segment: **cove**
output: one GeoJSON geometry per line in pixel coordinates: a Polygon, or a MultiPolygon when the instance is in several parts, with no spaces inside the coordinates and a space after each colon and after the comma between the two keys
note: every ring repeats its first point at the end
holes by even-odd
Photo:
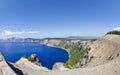
{"type": "Polygon", "coordinates": [[[64,50],[59,48],[49,47],[45,45],[42,45],[38,43],[26,42],[25,43],[21,42],[0,42],[0,51],[3,55],[7,61],[15,63],[17,61],[23,56],[26,56],[27,57],[31,55],[32,54],[37,54],[38,58],[39,58],[42,65],[43,66],[48,67],[46,68],[52,69],[53,65],[57,62],[64,62],[64,63],[68,60],[69,56],[67,52],[67,51],[64,50]]]}

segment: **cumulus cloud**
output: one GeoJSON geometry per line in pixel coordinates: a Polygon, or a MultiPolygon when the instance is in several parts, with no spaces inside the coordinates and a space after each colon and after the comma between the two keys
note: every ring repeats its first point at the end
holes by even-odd
{"type": "Polygon", "coordinates": [[[26,31],[14,32],[9,30],[5,30],[0,34],[3,36],[14,35],[27,34],[36,34],[41,32],[38,31],[26,31]]]}
{"type": "Polygon", "coordinates": [[[116,27],[118,28],[112,29],[115,31],[120,31],[120,27],[116,27]]]}

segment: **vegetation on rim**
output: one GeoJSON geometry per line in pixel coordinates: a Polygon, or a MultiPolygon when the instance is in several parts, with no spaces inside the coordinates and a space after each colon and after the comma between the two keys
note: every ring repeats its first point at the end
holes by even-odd
{"type": "Polygon", "coordinates": [[[109,34],[113,34],[120,35],[120,31],[111,31],[109,32],[105,35],[109,34]]]}
{"type": "Polygon", "coordinates": [[[68,50],[69,53],[69,60],[64,65],[66,68],[70,68],[70,69],[77,68],[79,63],[80,63],[84,56],[84,54],[87,50],[90,50],[90,48],[87,48],[87,49],[82,49],[80,48],[81,45],[79,43],[76,43],[76,44],[70,43],[70,41],[67,40],[62,40],[59,45],[57,45],[57,47],[62,47],[68,50]],[[69,43],[68,43],[69,42],[69,43]]]}

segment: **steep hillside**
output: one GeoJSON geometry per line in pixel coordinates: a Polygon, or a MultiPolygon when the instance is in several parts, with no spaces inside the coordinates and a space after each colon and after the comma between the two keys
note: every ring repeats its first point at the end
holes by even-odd
{"type": "Polygon", "coordinates": [[[107,62],[119,56],[120,54],[120,35],[107,35],[103,37],[94,42],[91,46],[91,51],[89,52],[89,56],[93,58],[90,59],[90,63],[89,61],[88,66],[94,66],[102,64],[107,62]]]}

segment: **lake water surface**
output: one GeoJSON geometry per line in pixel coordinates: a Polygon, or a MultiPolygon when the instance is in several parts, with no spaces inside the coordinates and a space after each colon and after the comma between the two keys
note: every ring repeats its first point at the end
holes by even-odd
{"type": "Polygon", "coordinates": [[[52,69],[52,68],[54,64],[54,63],[59,62],[65,62],[67,61],[69,57],[67,52],[65,50],[58,48],[50,47],[43,45],[42,45],[38,43],[28,43],[12,42],[0,42],[0,52],[2,53],[6,60],[14,63],[19,60],[22,56],[27,56],[27,57],[34,53],[37,54],[38,58],[39,58],[42,65],[50,69],[52,69]]]}

